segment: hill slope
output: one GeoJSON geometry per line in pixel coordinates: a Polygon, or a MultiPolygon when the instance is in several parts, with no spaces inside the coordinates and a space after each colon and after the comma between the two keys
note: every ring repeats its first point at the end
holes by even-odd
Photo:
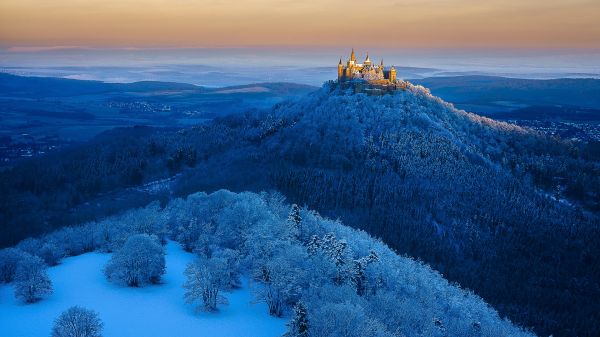
{"type": "Polygon", "coordinates": [[[580,200],[597,206],[598,194],[593,190],[599,188],[598,162],[578,153],[576,145],[555,141],[510,124],[501,123],[459,110],[429,94],[427,90],[414,86],[393,95],[371,96],[340,90],[333,84],[299,102],[278,105],[270,115],[254,122],[228,121],[229,125],[249,124],[255,127],[243,129],[249,143],[243,150],[231,152],[199,164],[200,168],[183,174],[180,193],[213,186],[275,188],[296,202],[306,204],[383,239],[400,252],[421,258],[452,280],[473,289],[511,318],[523,324],[534,326],[538,332],[569,335],[599,329],[595,319],[572,321],[576,317],[597,317],[598,307],[593,298],[600,298],[596,282],[599,269],[587,267],[598,264],[596,252],[600,250],[598,217],[554,199],[584,195],[580,200]],[[576,193],[578,181],[585,187],[576,193]],[[557,182],[560,190],[556,195],[553,191],[557,182]]]}
{"type": "MultiPolygon", "coordinates": [[[[182,274],[184,265],[192,260],[191,254],[185,253],[173,242],[167,243],[167,273],[162,283],[145,288],[124,288],[108,283],[101,275],[102,264],[108,259],[105,254],[91,253],[64,260],[64,265],[51,269],[51,276],[56,285],[56,292],[38,303],[26,305],[13,303],[0,304],[0,320],[8,329],[6,336],[30,335],[35,336],[48,334],[50,317],[56,316],[62,307],[75,304],[83,305],[99,311],[106,325],[106,336],[131,335],[224,336],[281,336],[281,321],[263,315],[269,314],[293,319],[292,307],[301,302],[307,310],[304,319],[310,335],[315,337],[474,336],[533,336],[503,319],[479,297],[447,282],[441,275],[422,263],[398,255],[378,240],[306,209],[290,208],[279,194],[234,193],[222,190],[211,194],[199,193],[171,201],[162,210],[156,203],[102,220],[56,231],[37,240],[26,240],[16,247],[32,254],[40,254],[39,246],[49,242],[59,256],[74,255],[93,250],[104,251],[119,250],[128,236],[142,233],[179,240],[181,246],[208,266],[213,258],[232,277],[228,283],[236,284],[229,295],[230,306],[219,303],[217,312],[193,314],[190,307],[183,304],[182,274]],[[251,297],[246,290],[245,278],[250,278],[251,297]],[[36,321],[25,326],[22,322],[31,321],[37,312],[36,321]],[[74,273],[66,276],[64,269],[74,273]],[[261,304],[250,305],[250,301],[261,304]]],[[[202,271],[203,280],[216,277],[209,268],[202,271]]],[[[3,293],[10,287],[1,287],[3,293]]]]}
{"type": "MultiPolygon", "coordinates": [[[[538,332],[571,335],[598,331],[598,305],[591,298],[600,298],[596,280],[600,279],[598,261],[600,223],[597,216],[590,216],[549,196],[543,189],[563,179],[569,180],[576,176],[599,189],[599,164],[579,157],[569,144],[556,142],[512,125],[498,122],[460,111],[432,96],[422,88],[409,86],[409,90],[391,96],[375,97],[342,92],[335,88],[321,91],[321,96],[274,110],[273,116],[287,126],[268,139],[265,153],[272,155],[265,161],[278,163],[270,173],[276,187],[293,200],[318,208],[330,216],[340,216],[347,222],[381,238],[402,253],[420,257],[451,279],[476,291],[505,314],[521,323],[534,326],[538,332]],[[557,308],[566,308],[578,314],[572,314],[557,308]],[[596,317],[588,322],[580,317],[596,317]]],[[[598,194],[589,188],[587,199],[598,203],[598,194]]],[[[574,184],[567,183],[565,188],[566,196],[574,184]]]]}
{"type": "Polygon", "coordinates": [[[327,84],[320,90],[297,101],[277,104],[270,113],[254,112],[217,119],[212,123],[175,132],[150,129],[126,129],[107,134],[85,147],[47,159],[30,162],[2,174],[0,182],[7,193],[0,203],[9,234],[38,225],[39,230],[76,222],[144,202],[150,197],[136,189],[121,189],[168,177],[173,177],[153,198],[226,188],[234,190],[280,190],[292,201],[310,206],[331,217],[339,217],[352,226],[367,230],[400,252],[424,260],[451,280],[472,289],[510,318],[543,334],[568,335],[595,335],[600,329],[598,252],[600,248],[598,216],[600,173],[598,159],[581,144],[556,141],[518,127],[461,111],[431,95],[424,88],[408,84],[407,90],[384,96],[369,96],[327,84]],[[43,215],[47,224],[39,222],[43,215]]]}

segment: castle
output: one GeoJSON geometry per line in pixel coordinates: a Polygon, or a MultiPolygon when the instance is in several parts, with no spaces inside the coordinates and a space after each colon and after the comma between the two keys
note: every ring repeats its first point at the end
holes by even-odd
{"type": "Polygon", "coordinates": [[[372,84],[385,85],[397,83],[395,66],[392,66],[389,71],[384,69],[383,59],[379,65],[374,65],[367,54],[365,61],[361,64],[356,62],[356,56],[353,48],[351,54],[345,66],[343,65],[341,57],[338,66],[338,80],[339,82],[357,79],[362,79],[372,84]]]}

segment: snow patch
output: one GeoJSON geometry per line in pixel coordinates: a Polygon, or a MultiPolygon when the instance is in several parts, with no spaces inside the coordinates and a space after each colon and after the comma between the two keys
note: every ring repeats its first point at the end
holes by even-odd
{"type": "Polygon", "coordinates": [[[166,262],[167,268],[162,284],[143,288],[127,288],[108,283],[102,271],[111,254],[89,253],[75,257],[64,259],[61,265],[49,269],[48,273],[53,283],[54,293],[36,304],[23,304],[14,298],[12,285],[0,285],[0,337],[32,337],[49,335],[54,321],[59,314],[75,304],[97,311],[104,324],[104,337],[134,336],[156,337],[173,336],[210,336],[214,337],[241,336],[281,336],[285,331],[285,320],[269,316],[265,303],[252,304],[253,297],[245,280],[242,289],[223,294],[228,298],[229,305],[221,306],[218,313],[195,312],[192,306],[185,303],[183,298],[184,290],[182,286],[185,280],[183,273],[187,264],[194,259],[194,255],[183,251],[177,243],[169,241],[166,247],[166,262]]]}

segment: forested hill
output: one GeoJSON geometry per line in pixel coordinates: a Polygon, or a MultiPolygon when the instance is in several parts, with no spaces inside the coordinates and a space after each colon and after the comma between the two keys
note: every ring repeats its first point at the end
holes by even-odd
{"type": "Polygon", "coordinates": [[[1,197],[3,231],[14,240],[26,229],[36,228],[41,231],[98,216],[156,198],[226,188],[233,190],[279,190],[293,202],[304,204],[380,238],[397,251],[425,261],[453,281],[471,289],[512,320],[543,335],[597,335],[600,331],[600,271],[597,254],[600,250],[599,211],[600,172],[598,159],[586,144],[557,141],[515,126],[461,111],[430,95],[425,88],[411,85],[390,95],[372,96],[342,90],[330,82],[320,90],[297,101],[277,104],[270,112],[254,112],[218,119],[204,126],[174,131],[143,128],[116,130],[79,149],[25,163],[0,175],[0,188],[8,192],[1,197]],[[146,196],[127,188],[174,176],[163,189],[146,196]]]}
{"type": "Polygon", "coordinates": [[[275,187],[294,201],[307,203],[383,239],[401,252],[424,259],[452,280],[475,290],[505,314],[523,324],[535,327],[539,334],[572,335],[597,334],[600,330],[598,253],[600,249],[598,217],[570,204],[576,198],[597,212],[600,189],[599,162],[581,153],[578,145],[555,141],[515,126],[461,111],[433,96],[423,87],[409,85],[408,90],[380,97],[353,94],[331,87],[304,101],[275,109],[273,118],[288,126],[269,139],[266,152],[280,164],[271,174],[275,187]],[[589,321],[581,317],[595,317],[589,321]]]}

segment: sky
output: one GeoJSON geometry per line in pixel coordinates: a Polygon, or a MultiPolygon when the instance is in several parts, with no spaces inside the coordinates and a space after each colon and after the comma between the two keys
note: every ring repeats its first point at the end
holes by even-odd
{"type": "Polygon", "coordinates": [[[308,48],[351,46],[367,48],[541,48],[600,49],[600,1],[596,0],[373,0],[369,1],[347,0],[54,0],[1,0],[0,5],[0,46],[18,51],[30,51],[59,48],[188,48],[284,46],[308,48]]]}

